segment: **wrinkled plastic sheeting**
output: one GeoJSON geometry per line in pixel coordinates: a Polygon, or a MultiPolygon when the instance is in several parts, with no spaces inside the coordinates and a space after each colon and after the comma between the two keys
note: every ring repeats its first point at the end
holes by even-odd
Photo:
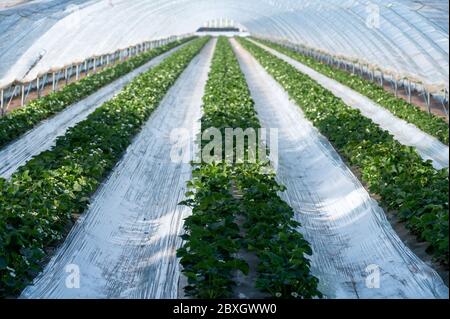
{"type": "MultiPolygon", "coordinates": [[[[38,44],[42,41],[40,39],[54,27],[58,22],[69,14],[71,10],[65,10],[67,4],[67,0],[55,0],[51,1],[37,1],[31,4],[23,4],[17,7],[8,8],[0,11],[0,87],[7,85],[16,80],[23,80],[27,73],[38,60],[40,55],[44,55],[53,50],[59,51],[60,47],[55,43],[51,42],[38,44]]],[[[40,71],[46,71],[53,67],[53,63],[37,68],[40,71]]],[[[72,6],[79,5],[87,0],[77,0],[72,2],[72,6]]],[[[65,35],[60,35],[55,38],[58,39],[65,35]]],[[[55,37],[56,30],[53,34],[55,37]]],[[[64,31],[59,29],[61,33],[64,31]]]]}
{"type": "Polygon", "coordinates": [[[191,178],[191,165],[188,161],[181,163],[172,160],[172,150],[171,134],[174,129],[186,129],[193,137],[184,139],[177,145],[185,149],[189,146],[194,147],[193,142],[196,135],[200,130],[200,123],[202,99],[214,48],[216,41],[211,41],[193,61],[170,90],[133,142],[110,176],[97,192],[93,199],[89,208],[81,217],[48,265],[31,286],[27,287],[22,294],[21,298],[121,298],[142,299],[177,298],[180,269],[176,254],[181,242],[183,219],[190,214],[190,208],[178,204],[185,198],[186,184],[191,178]],[[67,270],[75,269],[79,279],[79,289],[66,285],[67,270]]]}
{"type": "Polygon", "coordinates": [[[76,1],[49,0],[39,1],[0,11],[0,88],[14,80],[25,81],[33,80],[38,74],[53,68],[60,68],[92,56],[113,52],[120,48],[154,39],[193,32],[206,21],[221,18],[229,18],[241,23],[252,33],[285,39],[330,53],[377,65],[398,75],[419,80],[430,86],[448,87],[448,43],[448,6],[441,1],[427,1],[399,0],[395,1],[381,0],[374,1],[334,0],[315,1],[311,0],[249,0],[244,2],[239,0],[157,0],[153,1],[139,0],[130,1],[120,0],[80,0],[76,1]]]}
{"type": "Polygon", "coordinates": [[[311,272],[320,279],[319,290],[329,298],[448,298],[448,289],[437,273],[422,261],[409,249],[404,245],[391,226],[383,211],[371,197],[339,156],[331,145],[304,116],[300,108],[291,101],[283,89],[238,43],[234,42],[234,47],[247,80],[262,127],[279,130],[278,145],[278,153],[271,152],[271,161],[278,157],[277,180],[288,189],[280,195],[294,209],[297,220],[303,225],[300,229],[313,248],[311,272]]]}
{"type": "Polygon", "coordinates": [[[395,116],[386,109],[368,98],[348,87],[320,73],[292,58],[262,44],[251,40],[255,44],[281,59],[287,62],[303,73],[307,75],[338,97],[342,99],[344,103],[353,108],[360,110],[362,114],[371,120],[385,130],[392,134],[397,141],[404,145],[414,147],[424,160],[431,160],[433,165],[437,169],[449,168],[449,147],[434,137],[424,132],[415,126],[395,116]]]}

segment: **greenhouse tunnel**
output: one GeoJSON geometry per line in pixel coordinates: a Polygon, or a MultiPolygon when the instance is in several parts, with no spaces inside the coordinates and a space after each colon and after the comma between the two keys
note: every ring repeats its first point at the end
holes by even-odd
{"type": "Polygon", "coordinates": [[[439,0],[65,0],[0,0],[0,298],[54,298],[219,299],[223,298],[366,299],[448,299],[449,57],[449,2],[439,0]],[[267,128],[271,136],[263,142],[275,147],[265,162],[229,164],[225,160],[212,163],[194,162],[194,150],[203,149],[204,124],[217,124],[219,134],[237,123],[256,129],[267,128]],[[189,150],[187,162],[173,163],[173,132],[178,132],[179,145],[189,150]],[[71,288],[66,279],[71,270],[82,273],[71,288]],[[205,249],[194,235],[200,228],[209,242],[205,249]],[[212,275],[201,266],[204,258],[218,274],[212,275]],[[381,285],[367,279],[375,272],[382,277],[381,285]],[[260,241],[277,248],[273,255],[260,241]],[[216,212],[221,210],[233,217],[229,220],[216,212]],[[205,279],[218,277],[221,285],[205,279]],[[266,214],[261,226],[257,214],[266,214]],[[285,266],[281,273],[275,259],[285,266]]]}
{"type": "Polygon", "coordinates": [[[61,67],[79,60],[109,52],[148,40],[193,32],[205,21],[222,18],[233,19],[245,26],[251,33],[280,38],[321,50],[331,54],[364,61],[394,73],[401,77],[410,77],[436,89],[448,89],[448,3],[444,1],[359,1],[355,0],[339,1],[282,1],[257,0],[241,1],[222,0],[132,1],[111,0],[107,1],[71,1],[53,0],[49,1],[33,1],[2,11],[0,23],[0,54],[2,61],[0,68],[0,87],[16,80],[22,81],[48,69],[61,67]],[[382,27],[366,28],[371,9],[380,13],[379,22],[382,27]]]}

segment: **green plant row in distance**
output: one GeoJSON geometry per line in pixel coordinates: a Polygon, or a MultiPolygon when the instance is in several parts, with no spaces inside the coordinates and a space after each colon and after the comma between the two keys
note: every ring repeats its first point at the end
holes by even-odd
{"type": "Polygon", "coordinates": [[[25,106],[17,109],[0,118],[0,148],[16,139],[31,129],[43,120],[47,119],[63,110],[70,105],[79,101],[95,92],[106,85],[137,68],[156,57],[194,38],[187,38],[182,40],[172,42],[164,46],[153,49],[138,55],[118,64],[107,68],[97,73],[89,75],[78,81],[69,84],[65,86],[59,91],[53,92],[46,96],[33,100],[25,106]]]}
{"type": "Polygon", "coordinates": [[[422,110],[418,107],[394,95],[375,83],[365,79],[359,75],[350,73],[319,61],[311,57],[306,56],[294,50],[266,40],[253,39],[304,64],[322,74],[339,82],[344,85],[349,87],[372,100],[388,110],[396,116],[414,125],[423,131],[435,137],[443,143],[449,145],[449,126],[443,118],[434,115],[422,110]]]}

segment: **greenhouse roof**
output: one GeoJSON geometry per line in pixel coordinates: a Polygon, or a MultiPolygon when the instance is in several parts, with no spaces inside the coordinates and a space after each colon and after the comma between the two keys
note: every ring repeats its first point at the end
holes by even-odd
{"type": "Polygon", "coordinates": [[[321,1],[257,0],[148,0],[127,1],[123,0],[50,0],[18,1],[8,0],[0,2],[0,87],[4,87],[15,81],[27,82],[52,69],[58,69],[93,56],[105,54],[145,41],[194,32],[206,21],[223,18],[232,19],[247,29],[250,33],[287,40],[337,56],[371,65],[399,77],[406,77],[436,90],[448,89],[449,69],[449,49],[448,22],[449,6],[447,1],[419,1],[403,0],[389,1],[325,0],[321,1]]]}

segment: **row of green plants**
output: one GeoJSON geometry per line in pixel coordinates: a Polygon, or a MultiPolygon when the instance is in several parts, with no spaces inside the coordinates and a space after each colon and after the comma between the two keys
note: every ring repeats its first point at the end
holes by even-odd
{"type": "Polygon", "coordinates": [[[245,248],[255,253],[259,260],[257,272],[256,288],[276,298],[299,298],[304,299],[321,298],[323,294],[317,289],[319,280],[310,273],[310,261],[305,256],[311,256],[313,252],[309,244],[298,230],[302,226],[294,218],[294,210],[277,195],[285,191],[285,187],[277,183],[275,173],[267,171],[267,165],[263,164],[239,165],[235,167],[235,175],[236,187],[242,195],[240,210],[245,219],[244,227],[245,231],[245,248]]]}
{"type": "Polygon", "coordinates": [[[236,270],[248,275],[249,267],[245,261],[236,257],[242,246],[242,239],[239,227],[236,221],[236,214],[239,210],[239,202],[232,194],[232,166],[224,163],[198,165],[194,168],[192,180],[188,183],[189,191],[186,195],[189,199],[179,204],[189,206],[192,210],[192,215],[187,218],[184,223],[185,233],[182,237],[184,245],[178,250],[177,254],[183,267],[183,272],[188,282],[184,292],[189,296],[202,299],[210,299],[227,298],[231,296],[235,283],[233,279],[236,270]]]}
{"type": "Polygon", "coordinates": [[[34,158],[16,172],[9,181],[0,179],[0,296],[13,296],[18,294],[41,269],[41,264],[47,248],[62,239],[73,215],[83,213],[88,206],[90,198],[115,165],[138,132],[170,88],[192,60],[210,39],[200,38],[193,41],[166,59],[161,64],[137,77],[115,97],[104,104],[76,126],[69,129],[65,135],[57,139],[56,146],[34,158]]]}
{"type": "Polygon", "coordinates": [[[187,38],[182,40],[172,42],[164,46],[156,48],[141,54],[94,74],[89,75],[79,81],[71,83],[65,86],[59,91],[53,92],[46,96],[33,100],[25,106],[17,109],[0,118],[0,148],[11,142],[29,130],[42,121],[63,110],[70,105],[79,101],[95,92],[99,89],[135,69],[141,66],[155,57],[176,47],[188,41],[192,40],[192,38],[187,38]]]}
{"type": "MultiPolygon", "coordinates": [[[[249,160],[249,147],[245,147],[246,156],[242,163],[236,162],[234,157],[212,163],[195,164],[186,202],[181,203],[192,208],[192,215],[185,220],[184,246],[177,252],[189,285],[184,289],[188,295],[198,298],[231,298],[236,283],[234,279],[237,271],[247,274],[250,268],[245,260],[237,258],[236,254],[242,249],[255,253],[258,258],[256,288],[276,298],[307,298],[322,297],[317,288],[318,280],[310,274],[310,263],[307,256],[313,254],[310,245],[297,230],[301,226],[293,220],[293,211],[277,194],[285,189],[276,183],[274,173],[269,173],[271,164],[265,159],[249,160]],[[238,221],[242,216],[244,221],[241,226],[238,221]]],[[[226,128],[258,129],[260,125],[254,109],[254,104],[245,80],[230,44],[226,38],[219,38],[204,96],[202,127],[203,132],[209,128],[218,128],[224,136],[226,128]]],[[[200,141],[203,148],[209,141],[200,141]]],[[[225,148],[221,154],[225,159],[225,148]]]]}
{"type": "Polygon", "coordinates": [[[424,162],[413,148],[402,145],[393,138],[393,136],[365,117],[357,110],[351,108],[308,76],[300,72],[288,63],[276,57],[248,40],[239,39],[240,42],[284,88],[295,102],[302,108],[305,115],[340,152],[349,163],[360,171],[362,180],[367,184],[371,192],[379,195],[381,203],[388,209],[397,213],[410,229],[421,239],[429,243],[429,252],[442,262],[448,265],[448,208],[449,182],[448,169],[438,170],[434,169],[430,161],[424,162]]]}
{"type": "Polygon", "coordinates": [[[283,46],[266,40],[256,39],[255,40],[292,58],[333,79],[349,87],[367,97],[387,109],[396,116],[414,125],[423,131],[435,137],[445,144],[449,145],[449,126],[443,118],[434,115],[422,110],[418,107],[396,96],[379,85],[362,77],[358,74],[354,74],[327,64],[283,46]]]}
{"type": "MultiPolygon", "coordinates": [[[[205,163],[194,165],[192,181],[188,183],[189,191],[186,195],[188,199],[180,204],[188,205],[192,210],[192,215],[186,219],[184,225],[185,233],[182,237],[185,243],[178,251],[184,274],[188,281],[185,291],[187,295],[197,298],[217,299],[230,297],[236,283],[233,279],[235,272],[240,271],[247,275],[249,267],[244,260],[235,257],[243,245],[239,227],[236,222],[236,217],[239,211],[239,201],[234,197],[232,181],[233,169],[231,164],[224,161],[219,161],[215,163],[205,163]]],[[[220,37],[217,43],[203,97],[203,115],[201,120],[202,134],[209,128],[219,128],[224,135],[225,128],[246,127],[255,117],[252,101],[245,90],[245,83],[236,71],[236,65],[229,62],[232,53],[225,39],[220,37]]],[[[199,141],[203,150],[207,141],[199,141]]]]}

